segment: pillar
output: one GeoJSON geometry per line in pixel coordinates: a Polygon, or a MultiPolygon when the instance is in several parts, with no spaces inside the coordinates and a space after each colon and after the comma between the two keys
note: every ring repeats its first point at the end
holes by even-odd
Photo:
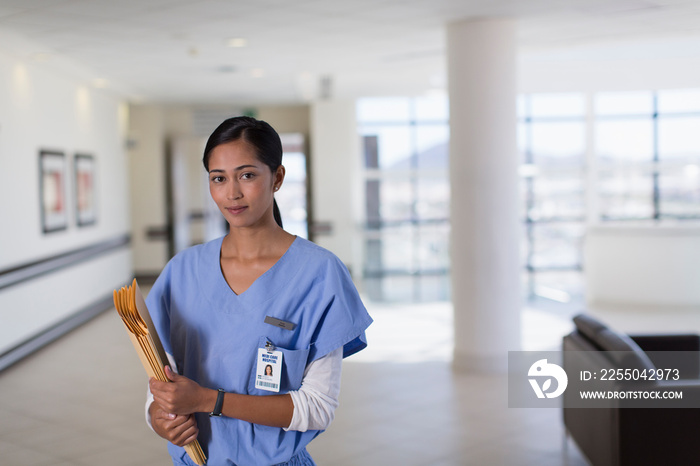
{"type": "Polygon", "coordinates": [[[313,204],[313,218],[314,242],[336,254],[350,270],[355,279],[361,276],[362,255],[361,250],[362,237],[360,228],[362,215],[363,197],[359,180],[361,167],[359,157],[360,151],[360,139],[357,134],[357,126],[355,104],[353,100],[330,99],[314,102],[311,108],[311,173],[313,204]]]}
{"type": "Polygon", "coordinates": [[[456,370],[478,372],[504,372],[507,367],[507,351],[520,349],[521,271],[519,247],[522,227],[519,221],[518,196],[518,167],[516,137],[516,23],[509,19],[464,20],[449,24],[447,29],[450,120],[451,245],[451,265],[455,344],[453,365],[456,370]]]}

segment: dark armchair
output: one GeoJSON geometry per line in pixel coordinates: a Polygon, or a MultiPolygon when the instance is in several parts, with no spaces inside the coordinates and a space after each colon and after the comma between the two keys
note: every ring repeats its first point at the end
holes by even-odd
{"type": "MultiPolygon", "coordinates": [[[[575,330],[563,338],[563,361],[570,383],[563,396],[563,419],[567,434],[594,466],[700,465],[700,408],[664,408],[626,407],[626,400],[615,400],[600,408],[583,408],[577,403],[578,391],[582,384],[575,375],[585,371],[593,372],[600,367],[602,357],[611,367],[628,368],[680,368],[681,380],[652,382],[655,386],[682,390],[685,406],[700,406],[700,336],[691,334],[629,336],[609,328],[603,322],[582,313],[574,318],[575,330]],[[614,355],[624,354],[624,360],[615,360],[614,355]],[[679,351],[683,352],[684,358],[678,358],[679,351]]],[[[624,381],[617,388],[624,389],[624,381]]]]}

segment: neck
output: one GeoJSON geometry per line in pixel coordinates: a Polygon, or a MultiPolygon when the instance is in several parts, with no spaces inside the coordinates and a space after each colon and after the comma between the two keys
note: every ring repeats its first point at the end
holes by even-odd
{"type": "Polygon", "coordinates": [[[232,228],[230,232],[225,236],[222,246],[222,254],[225,256],[236,257],[242,260],[253,260],[270,255],[275,256],[279,255],[280,251],[284,252],[291,244],[295,237],[285,231],[275,223],[271,225],[267,225],[263,227],[253,228],[232,228]]]}

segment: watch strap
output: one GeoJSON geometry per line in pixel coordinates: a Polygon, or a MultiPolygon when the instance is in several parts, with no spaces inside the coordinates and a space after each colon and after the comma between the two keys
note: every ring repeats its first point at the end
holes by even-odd
{"type": "Polygon", "coordinates": [[[217,397],[214,409],[209,415],[211,417],[218,417],[222,415],[222,410],[224,398],[225,391],[221,388],[218,389],[217,397]]]}

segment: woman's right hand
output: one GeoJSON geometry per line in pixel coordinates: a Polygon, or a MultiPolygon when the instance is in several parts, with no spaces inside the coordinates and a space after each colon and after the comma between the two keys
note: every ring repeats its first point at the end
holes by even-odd
{"type": "Polygon", "coordinates": [[[149,409],[151,416],[151,423],[155,432],[159,435],[177,446],[184,446],[196,440],[198,433],[198,428],[193,414],[187,415],[177,415],[165,412],[157,403],[153,402],[149,409]]]}

